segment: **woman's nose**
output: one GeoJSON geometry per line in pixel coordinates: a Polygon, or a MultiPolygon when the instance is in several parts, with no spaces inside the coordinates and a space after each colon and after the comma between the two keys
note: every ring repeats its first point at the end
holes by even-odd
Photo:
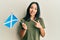
{"type": "Polygon", "coordinates": [[[33,13],[35,10],[36,9],[32,9],[33,13]]]}

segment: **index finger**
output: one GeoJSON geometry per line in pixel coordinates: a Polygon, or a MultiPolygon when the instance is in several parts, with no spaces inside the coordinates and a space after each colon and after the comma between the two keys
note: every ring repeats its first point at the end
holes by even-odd
{"type": "Polygon", "coordinates": [[[33,22],[37,23],[34,19],[33,22]]]}

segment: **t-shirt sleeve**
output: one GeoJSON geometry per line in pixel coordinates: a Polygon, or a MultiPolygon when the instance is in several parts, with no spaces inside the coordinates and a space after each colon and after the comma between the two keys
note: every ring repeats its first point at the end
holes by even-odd
{"type": "Polygon", "coordinates": [[[45,28],[45,26],[44,22],[42,18],[40,18],[39,21],[43,28],[45,28]]]}

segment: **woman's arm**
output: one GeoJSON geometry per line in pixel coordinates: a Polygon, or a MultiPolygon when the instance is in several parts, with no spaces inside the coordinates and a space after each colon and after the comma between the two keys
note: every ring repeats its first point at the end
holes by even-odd
{"type": "Polygon", "coordinates": [[[23,38],[26,33],[27,27],[25,23],[22,23],[23,30],[22,28],[20,31],[20,37],[23,38]]]}
{"type": "Polygon", "coordinates": [[[44,29],[40,23],[38,19],[38,22],[34,21],[35,22],[35,26],[38,28],[39,28],[41,35],[43,38],[45,36],[45,32],[44,29]]]}
{"type": "Polygon", "coordinates": [[[26,33],[26,30],[22,29],[24,30],[20,30],[20,37],[23,38],[26,33]]]}
{"type": "Polygon", "coordinates": [[[40,32],[42,37],[46,36],[45,35],[45,31],[43,27],[40,27],[40,32]]]}

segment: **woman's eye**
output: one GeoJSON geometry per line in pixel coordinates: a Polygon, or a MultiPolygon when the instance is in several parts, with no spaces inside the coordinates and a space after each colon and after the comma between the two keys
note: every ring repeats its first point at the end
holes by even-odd
{"type": "Polygon", "coordinates": [[[37,10],[37,8],[34,9],[37,10]]]}
{"type": "Polygon", "coordinates": [[[29,8],[37,10],[37,8],[31,7],[29,8]]]}

